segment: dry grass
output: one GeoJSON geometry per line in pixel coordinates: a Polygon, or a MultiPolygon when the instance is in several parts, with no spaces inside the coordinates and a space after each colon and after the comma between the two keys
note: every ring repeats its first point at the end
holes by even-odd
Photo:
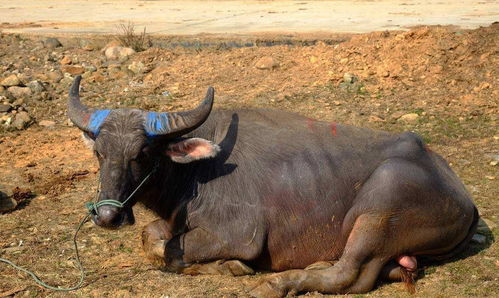
{"type": "Polygon", "coordinates": [[[151,41],[146,33],[146,26],[140,34],[135,33],[135,25],[130,22],[126,24],[119,24],[118,29],[119,35],[115,38],[124,46],[129,47],[133,49],[138,52],[143,51],[151,46],[151,41]]]}

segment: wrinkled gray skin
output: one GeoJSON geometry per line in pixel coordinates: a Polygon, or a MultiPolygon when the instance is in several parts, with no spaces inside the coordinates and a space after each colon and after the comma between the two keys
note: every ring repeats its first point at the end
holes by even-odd
{"type": "Polygon", "coordinates": [[[413,277],[415,268],[393,261],[405,255],[414,259],[426,256],[436,259],[448,258],[464,248],[475,231],[478,213],[469,195],[458,178],[439,155],[427,149],[419,136],[410,132],[395,134],[312,120],[288,112],[268,110],[237,110],[213,111],[201,126],[180,139],[167,137],[147,138],[143,130],[144,117],[143,110],[119,109],[111,112],[103,124],[93,146],[101,167],[102,199],[124,200],[158,160],[159,169],[131,203],[123,209],[105,206],[100,208],[93,221],[100,226],[114,228],[133,222],[132,205],[137,201],[156,212],[160,219],[146,226],[143,233],[144,249],[149,260],[166,270],[191,274],[217,273],[238,275],[252,273],[251,267],[283,272],[265,278],[250,291],[252,296],[277,297],[298,292],[317,291],[328,293],[362,293],[371,290],[378,278],[401,280],[408,271],[413,277]],[[200,138],[214,143],[202,143],[206,150],[195,158],[175,146],[192,138],[200,138]],[[302,269],[319,261],[330,261],[306,269],[302,269]]]}

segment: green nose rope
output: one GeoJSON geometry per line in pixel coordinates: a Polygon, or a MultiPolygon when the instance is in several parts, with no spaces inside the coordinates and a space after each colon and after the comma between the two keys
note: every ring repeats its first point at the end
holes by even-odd
{"type": "MultiPolygon", "coordinates": [[[[82,227],[88,220],[92,214],[97,214],[97,208],[101,206],[108,205],[114,206],[122,209],[125,205],[141,187],[151,176],[155,172],[158,167],[158,163],[157,162],[151,171],[142,181],[130,195],[122,202],[115,200],[104,200],[97,202],[88,202],[85,205],[88,211],[88,212],[79,224],[76,230],[75,234],[73,238],[73,242],[75,250],[76,260],[77,265],[80,272],[80,278],[78,282],[75,286],[66,288],[52,286],[44,282],[34,273],[26,269],[21,267],[6,259],[0,257],[0,261],[7,264],[22,272],[26,273],[31,276],[36,283],[45,288],[56,291],[72,291],[78,289],[82,286],[84,281],[85,275],[84,269],[80,258],[77,241],[77,237],[78,233],[82,227]]],[[[96,195],[95,201],[97,201],[98,196],[100,191],[100,182],[99,184],[96,195]]]]}

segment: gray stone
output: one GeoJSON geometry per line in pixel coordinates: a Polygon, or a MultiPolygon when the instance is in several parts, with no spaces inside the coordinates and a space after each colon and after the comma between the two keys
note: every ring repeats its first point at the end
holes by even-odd
{"type": "Polygon", "coordinates": [[[1,81],[0,80],[0,85],[8,87],[15,86],[17,86],[21,84],[21,82],[17,75],[16,74],[12,74],[5,78],[1,81]]]}
{"type": "Polygon", "coordinates": [[[45,47],[53,49],[58,47],[62,47],[62,45],[58,39],[56,38],[48,38],[43,42],[45,47]]]}
{"type": "Polygon", "coordinates": [[[9,112],[12,108],[10,105],[6,104],[0,104],[0,111],[1,113],[5,112],[9,112]]]}
{"type": "Polygon", "coordinates": [[[31,118],[27,112],[23,111],[21,111],[15,115],[15,118],[12,124],[16,129],[21,130],[29,126],[30,122],[31,122],[31,118]]]}
{"type": "Polygon", "coordinates": [[[15,98],[19,98],[31,96],[32,93],[30,88],[29,87],[25,87],[14,86],[10,87],[9,86],[8,90],[15,98]]]}
{"type": "Polygon", "coordinates": [[[28,86],[34,94],[37,94],[42,92],[46,90],[42,82],[38,81],[39,80],[35,80],[30,82],[27,84],[27,88],[28,86]]]}

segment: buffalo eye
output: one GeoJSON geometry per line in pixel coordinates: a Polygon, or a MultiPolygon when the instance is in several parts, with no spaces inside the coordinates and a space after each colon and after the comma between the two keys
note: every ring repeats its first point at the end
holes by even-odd
{"type": "Polygon", "coordinates": [[[148,146],[147,146],[143,148],[142,148],[139,152],[136,157],[131,160],[138,162],[141,162],[148,157],[150,150],[148,146]]]}
{"type": "Polygon", "coordinates": [[[104,156],[96,150],[94,150],[94,153],[95,155],[99,160],[104,159],[104,156]]]}

